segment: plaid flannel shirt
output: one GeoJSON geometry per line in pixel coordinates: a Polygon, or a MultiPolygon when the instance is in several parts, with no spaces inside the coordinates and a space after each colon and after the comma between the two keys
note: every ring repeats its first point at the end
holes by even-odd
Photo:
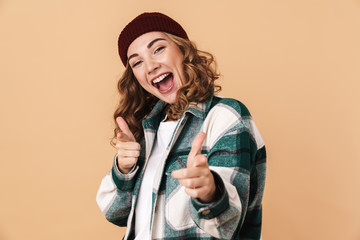
{"type": "MultiPolygon", "coordinates": [[[[248,110],[241,102],[231,99],[213,96],[208,102],[190,106],[183,114],[178,123],[161,161],[161,166],[154,177],[154,187],[152,191],[152,212],[150,228],[151,239],[260,239],[262,218],[262,199],[264,188],[266,164],[266,153],[264,143],[254,123],[248,110]],[[207,134],[201,152],[207,157],[209,165],[221,194],[215,202],[205,204],[187,195],[183,187],[170,175],[173,170],[186,167],[187,157],[190,151],[193,139],[201,130],[207,134]]],[[[119,226],[128,226],[124,239],[134,239],[135,213],[135,208],[141,182],[146,165],[146,161],[150,155],[160,121],[165,117],[164,111],[166,103],[159,101],[147,118],[143,121],[144,137],[141,143],[140,155],[137,163],[128,174],[123,174],[118,170],[115,155],[113,167],[109,173],[103,178],[97,196],[97,202],[106,219],[119,226]]]]}

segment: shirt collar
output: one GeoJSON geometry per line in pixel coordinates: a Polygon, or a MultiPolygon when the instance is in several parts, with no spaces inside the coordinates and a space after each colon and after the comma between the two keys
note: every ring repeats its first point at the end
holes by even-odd
{"type": "Polygon", "coordinates": [[[206,102],[196,103],[191,103],[189,107],[185,112],[188,112],[201,119],[205,119],[206,116],[208,111],[209,111],[213,97],[213,94],[206,102]]]}
{"type": "MultiPolygon", "coordinates": [[[[196,103],[190,103],[190,105],[186,111],[185,110],[184,114],[189,113],[200,119],[204,119],[206,115],[210,108],[213,97],[214,96],[210,96],[210,97],[206,102],[196,103]]],[[[148,121],[153,121],[158,122],[164,119],[166,114],[164,110],[167,104],[167,103],[161,100],[159,100],[154,107],[148,116],[145,120],[148,121]]]]}

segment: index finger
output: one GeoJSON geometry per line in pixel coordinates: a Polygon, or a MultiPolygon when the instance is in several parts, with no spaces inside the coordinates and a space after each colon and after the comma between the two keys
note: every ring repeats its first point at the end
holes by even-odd
{"type": "Polygon", "coordinates": [[[116,139],[121,142],[133,142],[133,139],[129,136],[123,132],[119,132],[118,134],[117,132],[117,137],[116,139]]]}
{"type": "Polygon", "coordinates": [[[122,117],[117,117],[116,120],[117,123],[122,132],[126,134],[132,141],[135,141],[135,137],[134,136],[130,130],[127,123],[126,122],[122,117]]]}
{"type": "Polygon", "coordinates": [[[196,155],[201,154],[201,148],[205,139],[206,135],[204,132],[199,132],[192,142],[192,146],[190,152],[188,156],[188,163],[192,164],[192,161],[194,161],[196,156],[196,155]]]}

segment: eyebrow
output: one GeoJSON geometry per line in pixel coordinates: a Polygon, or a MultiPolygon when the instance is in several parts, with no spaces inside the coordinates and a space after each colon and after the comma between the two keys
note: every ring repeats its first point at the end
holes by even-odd
{"type": "MultiPolygon", "coordinates": [[[[162,38],[157,38],[153,40],[147,45],[147,47],[148,49],[152,47],[154,44],[155,43],[158,41],[165,40],[166,42],[166,39],[162,38]]],[[[139,56],[136,52],[135,54],[130,55],[128,58],[128,63],[131,58],[139,56]]]]}
{"type": "Polygon", "coordinates": [[[155,42],[156,43],[158,41],[162,40],[166,40],[163,38],[157,38],[155,39],[148,44],[147,47],[147,48],[151,48],[155,42]]]}

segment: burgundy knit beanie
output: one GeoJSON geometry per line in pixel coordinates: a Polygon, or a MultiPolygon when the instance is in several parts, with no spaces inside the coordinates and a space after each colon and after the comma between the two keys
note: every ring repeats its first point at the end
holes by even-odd
{"type": "Polygon", "coordinates": [[[181,25],[171,18],[161,13],[155,12],[146,12],[138,16],[129,23],[126,26],[122,31],[118,39],[118,47],[119,55],[125,67],[127,63],[127,51],[129,46],[135,39],[143,34],[148,32],[157,31],[166,32],[177,36],[185,39],[189,39],[185,31],[181,26],[181,25]]]}

